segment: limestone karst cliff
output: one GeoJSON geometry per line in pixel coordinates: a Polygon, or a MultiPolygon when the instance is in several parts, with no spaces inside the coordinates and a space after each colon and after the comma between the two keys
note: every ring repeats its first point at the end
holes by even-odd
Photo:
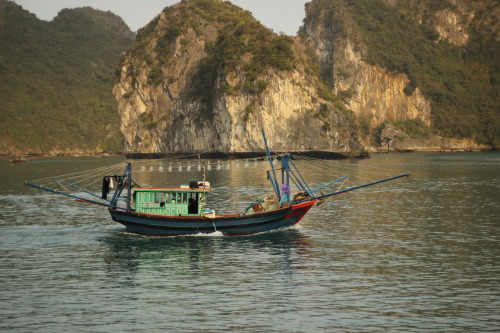
{"type": "Polygon", "coordinates": [[[0,153],[87,154],[107,152],[174,153],[207,151],[236,152],[262,150],[261,127],[265,127],[274,150],[320,150],[357,156],[365,150],[385,149],[389,141],[398,150],[445,150],[500,146],[500,102],[498,84],[500,80],[500,3],[495,0],[311,0],[306,6],[304,24],[295,37],[276,34],[264,27],[247,12],[224,0],[181,0],[179,4],[167,8],[138,33],[135,43],[120,57],[135,36],[118,16],[87,8],[64,10],[51,22],[41,21],[12,1],[0,0],[0,84],[3,88],[0,101],[0,153]]]}
{"type": "Polygon", "coordinates": [[[249,13],[227,2],[202,0],[185,1],[168,8],[138,33],[136,44],[126,52],[119,79],[113,90],[118,101],[127,152],[154,153],[200,152],[212,150],[227,153],[263,151],[261,128],[265,128],[272,148],[277,151],[332,151],[356,156],[362,154],[363,149],[357,138],[356,127],[350,111],[335,106],[335,100],[321,95],[323,85],[314,71],[314,65],[302,45],[292,38],[275,34],[256,21],[249,13]]]}
{"type": "Polygon", "coordinates": [[[425,124],[430,125],[430,103],[420,92],[418,88],[412,96],[406,96],[404,89],[410,80],[402,73],[390,73],[387,69],[367,63],[363,58],[362,51],[357,43],[353,22],[337,22],[337,26],[331,22],[333,16],[344,16],[343,20],[349,20],[348,9],[339,5],[335,9],[335,14],[325,10],[316,12],[312,12],[320,2],[314,2],[307,5],[306,23],[303,27],[302,34],[307,42],[317,51],[320,65],[324,76],[333,83],[333,90],[338,94],[344,95],[348,106],[361,118],[368,120],[370,127],[375,127],[387,121],[414,119],[421,119],[425,124]],[[342,32],[335,29],[342,23],[342,32]]]}
{"type": "Polygon", "coordinates": [[[500,123],[497,81],[499,76],[498,63],[493,57],[499,56],[499,26],[500,6],[493,1],[469,1],[461,0],[439,1],[385,0],[376,1],[314,0],[306,5],[306,17],[299,33],[303,41],[316,51],[324,80],[331,82],[333,92],[341,97],[356,116],[364,144],[375,149],[381,144],[380,130],[388,126],[398,126],[402,129],[414,128],[421,146],[416,148],[414,139],[407,149],[428,150],[455,149],[464,143],[468,147],[477,147],[479,143],[498,145],[500,138],[500,123]],[[436,140],[436,135],[445,136],[448,140],[436,140]],[[443,142],[443,146],[436,145],[435,142],[443,142]]]}
{"type": "Polygon", "coordinates": [[[265,127],[275,150],[318,150],[358,155],[366,148],[375,150],[385,146],[382,130],[394,126],[407,133],[408,145],[417,150],[466,149],[479,147],[478,143],[496,145],[499,141],[496,90],[497,71],[487,51],[498,52],[498,22],[493,19],[499,8],[489,0],[477,1],[452,0],[443,2],[399,0],[358,1],[336,0],[314,0],[307,4],[304,24],[297,37],[279,36],[266,29],[248,13],[227,2],[211,0],[187,0],[168,8],[139,32],[136,43],[126,53],[119,78],[113,90],[118,101],[126,152],[155,153],[195,152],[213,150],[223,152],[249,152],[263,149],[260,128],[265,127]],[[479,43],[485,32],[492,44],[479,43]]]}

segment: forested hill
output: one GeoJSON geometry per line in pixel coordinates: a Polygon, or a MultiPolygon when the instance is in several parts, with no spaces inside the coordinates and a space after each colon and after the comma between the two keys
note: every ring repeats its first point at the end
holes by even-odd
{"type": "Polygon", "coordinates": [[[75,9],[63,9],[52,22],[42,21],[13,2],[5,0],[0,1],[0,153],[96,153],[121,151],[122,137],[119,128],[119,119],[115,100],[111,92],[115,71],[119,65],[122,52],[132,43],[135,37],[121,18],[110,12],[98,11],[88,7],[75,9]]]}

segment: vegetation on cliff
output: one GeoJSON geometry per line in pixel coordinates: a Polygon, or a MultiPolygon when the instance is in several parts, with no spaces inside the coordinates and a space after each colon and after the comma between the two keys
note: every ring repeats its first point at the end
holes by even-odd
{"type": "MultiPolygon", "coordinates": [[[[131,64],[146,67],[147,86],[165,90],[182,75],[187,90],[178,91],[176,97],[194,100],[199,103],[205,117],[204,122],[213,115],[214,101],[223,94],[227,96],[245,95],[247,105],[243,107],[240,119],[247,122],[255,115],[261,94],[268,86],[267,76],[269,72],[288,73],[300,67],[299,73],[318,86],[312,99],[319,108],[310,112],[311,118],[322,120],[322,132],[328,132],[340,125],[329,120],[332,109],[340,110],[347,122],[354,124],[354,116],[343,101],[348,101],[356,93],[351,89],[339,92],[339,96],[334,96],[332,71],[322,71],[317,58],[318,51],[301,44],[298,39],[274,33],[255,20],[250,13],[226,1],[202,0],[186,0],[167,8],[139,32],[132,46],[134,36],[120,18],[111,13],[85,8],[62,10],[52,22],[41,21],[11,1],[0,0],[0,97],[0,152],[120,151],[121,137],[116,102],[111,93],[112,86],[120,77],[119,59],[126,47],[128,57],[141,60],[131,64]],[[188,49],[194,42],[202,46],[193,57],[197,68],[185,67],[191,72],[179,73],[171,70],[177,53],[188,49]]],[[[430,1],[418,2],[425,14],[417,19],[411,8],[416,2],[409,0],[312,0],[306,22],[321,14],[325,25],[332,28],[333,35],[352,39],[365,62],[384,68],[393,73],[404,73],[410,80],[403,92],[411,96],[417,87],[432,103],[432,129],[419,119],[403,120],[393,124],[415,138],[426,138],[436,133],[444,136],[476,138],[477,142],[500,146],[500,101],[498,94],[500,48],[497,31],[491,31],[490,15],[499,5],[492,0],[473,0],[477,4],[475,18],[468,27],[469,39],[463,47],[441,40],[431,21],[437,11],[456,8],[453,1],[430,1]]],[[[138,123],[151,133],[166,119],[157,117],[155,110],[148,110],[138,117],[138,123]]],[[[359,118],[359,133],[367,135],[375,129],[370,128],[370,119],[359,118]]],[[[127,70],[132,77],[136,68],[130,66],[127,70]]],[[[335,75],[342,75],[342,68],[335,68],[335,75]]],[[[132,97],[132,91],[123,96],[132,97]]]]}
{"type": "MultiPolygon", "coordinates": [[[[410,81],[404,91],[407,95],[411,95],[417,86],[432,102],[432,128],[435,133],[448,137],[474,138],[480,143],[500,146],[500,101],[498,94],[500,44],[490,26],[472,25],[470,40],[465,46],[456,46],[444,40],[438,41],[439,35],[432,25],[432,17],[437,11],[454,7],[450,1],[429,1],[421,5],[426,7],[424,19],[420,23],[413,17],[407,1],[398,1],[395,6],[387,5],[385,1],[361,0],[314,0],[310,12],[312,16],[325,14],[326,24],[333,26],[335,33],[357,39],[365,61],[371,64],[386,68],[392,72],[406,73],[410,81]]],[[[477,14],[476,22],[480,22],[487,13],[495,6],[493,2],[483,1],[482,8],[477,14]]]]}
{"type": "Polygon", "coordinates": [[[354,120],[347,109],[319,78],[319,66],[315,64],[314,53],[309,50],[296,38],[274,33],[259,22],[248,12],[226,1],[208,0],[186,0],[164,9],[155,19],[138,32],[137,40],[125,54],[114,90],[124,122],[126,149],[138,151],[190,151],[214,148],[223,151],[241,151],[260,148],[260,127],[272,126],[274,133],[294,133],[286,136],[277,135],[276,141],[289,148],[294,145],[303,149],[333,149],[357,151],[361,149],[357,136],[354,120]]]}
{"type": "Polygon", "coordinates": [[[69,10],[64,8],[51,23],[40,20],[11,1],[0,0],[0,85],[3,89],[0,93],[0,151],[12,153],[16,151],[37,153],[60,152],[86,152],[121,151],[122,139],[119,129],[119,120],[115,101],[111,92],[114,70],[118,66],[122,51],[132,43],[134,36],[122,19],[109,12],[97,11],[88,7],[69,10]]]}
{"type": "Polygon", "coordinates": [[[206,114],[211,114],[214,95],[222,92],[231,94],[241,90],[250,94],[257,95],[265,89],[267,82],[260,78],[267,68],[287,71],[292,69],[295,56],[293,49],[293,39],[284,35],[277,35],[257,21],[250,13],[228,2],[208,0],[183,0],[179,4],[163,9],[163,14],[168,25],[158,30],[159,16],[138,32],[137,40],[128,52],[133,56],[144,59],[152,68],[148,76],[148,84],[160,84],[164,79],[161,68],[167,67],[173,55],[176,38],[181,37],[181,44],[188,45],[190,41],[181,36],[189,29],[194,30],[197,36],[205,41],[205,49],[206,55],[199,64],[196,71],[191,78],[191,88],[190,95],[194,98],[198,99],[205,108],[206,114]],[[218,86],[216,82],[219,77],[223,77],[236,72],[244,76],[236,86],[231,86],[226,79],[218,86]],[[154,57],[149,49],[152,40],[156,41],[154,48],[154,57]],[[209,37],[211,30],[215,30],[215,36],[209,37]]]}

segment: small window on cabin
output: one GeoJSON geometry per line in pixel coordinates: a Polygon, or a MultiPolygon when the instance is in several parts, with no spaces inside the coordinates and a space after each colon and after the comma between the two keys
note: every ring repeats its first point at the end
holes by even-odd
{"type": "Polygon", "coordinates": [[[155,195],[155,201],[156,203],[160,203],[165,202],[165,193],[161,192],[156,192],[155,195]]]}
{"type": "Polygon", "coordinates": [[[156,192],[155,201],[155,202],[160,204],[160,207],[164,207],[165,205],[165,193],[163,192],[156,192]]]}
{"type": "Polygon", "coordinates": [[[171,193],[171,203],[176,203],[176,193],[171,193]]]}

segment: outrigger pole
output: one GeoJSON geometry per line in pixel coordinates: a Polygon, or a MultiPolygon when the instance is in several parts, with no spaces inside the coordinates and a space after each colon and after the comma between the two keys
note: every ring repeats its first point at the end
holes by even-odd
{"type": "MultiPolygon", "coordinates": [[[[120,177],[117,185],[117,189],[114,194],[111,200],[106,200],[110,204],[92,200],[82,197],[63,192],[27,182],[24,183],[25,185],[61,195],[63,195],[83,202],[95,204],[125,211],[130,210],[131,189],[132,183],[131,179],[132,169],[130,161],[126,167],[123,173],[120,177]],[[127,207],[125,208],[116,206],[116,203],[121,193],[125,188],[126,186],[128,190],[127,197],[127,207]]],[[[56,180],[64,183],[67,185],[97,197],[100,197],[95,194],[85,190],[77,186],[67,182],[59,178],[55,178],[56,180]]]]}
{"type": "MultiPolygon", "coordinates": [[[[83,192],[87,193],[91,195],[102,199],[102,197],[96,194],[86,190],[80,187],[70,183],[60,178],[56,178],[54,179],[65,184],[69,186],[77,189],[83,192]]],[[[103,199],[109,202],[111,201],[104,199],[103,199]]]]}
{"type": "MultiPolygon", "coordinates": [[[[412,173],[406,173],[396,176],[372,182],[362,185],[318,196],[314,196],[313,193],[325,187],[348,177],[348,175],[343,176],[330,182],[315,189],[311,190],[292,160],[289,155],[284,155],[282,158],[282,183],[288,185],[291,178],[297,187],[309,194],[310,198],[295,202],[294,204],[320,199],[366,187],[389,181],[404,177],[409,177],[412,173]],[[298,176],[295,173],[290,167],[289,162],[297,172],[298,176]],[[286,172],[286,178],[284,177],[286,172]]],[[[266,154],[270,163],[272,171],[272,178],[269,173],[271,172],[267,171],[268,178],[270,181],[279,199],[281,200],[281,196],[275,169],[273,163],[264,128],[262,128],[262,133],[266,149],[266,154]]]]}
{"type": "Polygon", "coordinates": [[[400,175],[380,180],[372,182],[362,185],[335,192],[329,194],[313,197],[299,201],[295,202],[296,203],[304,202],[328,197],[339,194],[344,193],[358,189],[366,187],[385,182],[393,180],[404,177],[408,177],[412,174],[410,173],[406,173],[400,175]]]}
{"type": "Polygon", "coordinates": [[[345,175],[341,177],[332,181],[317,188],[313,190],[311,190],[311,193],[315,192],[332,184],[344,179],[348,177],[348,175],[345,175]]]}
{"type": "Polygon", "coordinates": [[[124,208],[118,207],[114,205],[104,203],[77,196],[64,192],[55,190],[26,182],[24,183],[27,187],[28,186],[44,190],[50,192],[58,194],[77,199],[84,202],[89,203],[105,206],[117,209],[127,210],[124,208]]]}

